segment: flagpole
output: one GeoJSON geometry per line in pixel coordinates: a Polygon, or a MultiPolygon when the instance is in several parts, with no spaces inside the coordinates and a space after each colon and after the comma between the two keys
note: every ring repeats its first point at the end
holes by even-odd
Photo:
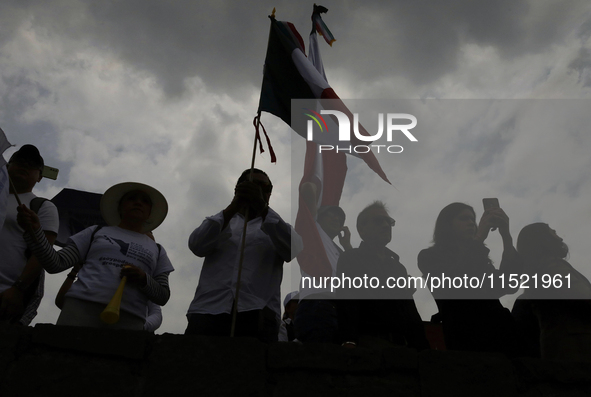
{"type": "MultiPolygon", "coordinates": [[[[232,317],[230,337],[234,337],[236,324],[241,278],[244,256],[245,245],[247,226],[249,215],[249,206],[246,206],[244,217],[244,224],[242,234],[237,278],[236,289],[232,312],[232,317]]],[[[258,129],[260,125],[260,121],[261,111],[259,111],[257,115],[257,120],[255,136],[253,147],[252,157],[249,178],[249,182],[252,182],[253,178],[253,172],[255,163],[257,140],[258,142],[258,129]]]]}
{"type": "MultiPolygon", "coordinates": [[[[249,212],[249,206],[246,206],[244,217],[245,218],[242,235],[237,278],[236,290],[233,304],[230,337],[234,337],[236,325],[241,278],[242,268],[244,257],[246,235],[249,212]]],[[[255,135],[252,154],[251,165],[249,176],[249,182],[252,182],[253,178],[253,173],[255,162],[257,141],[260,141],[259,128],[261,124],[260,122],[261,114],[260,105],[257,113],[255,131],[255,135]]],[[[276,11],[274,7],[272,13],[269,17],[274,19],[276,11]]],[[[273,160],[273,152],[270,146],[270,152],[273,160]]],[[[270,31],[271,33],[272,26],[271,25],[270,31]]],[[[264,72],[263,74],[263,82],[264,80],[264,72]]]]}
{"type": "MultiPolygon", "coordinates": [[[[21,207],[22,205],[22,203],[18,195],[15,187],[9,174],[8,173],[9,182],[15,196],[18,206],[21,207]]],[[[29,232],[32,238],[35,243],[38,243],[38,241],[35,234],[33,229],[31,225],[29,228],[30,229],[29,232]]]]}

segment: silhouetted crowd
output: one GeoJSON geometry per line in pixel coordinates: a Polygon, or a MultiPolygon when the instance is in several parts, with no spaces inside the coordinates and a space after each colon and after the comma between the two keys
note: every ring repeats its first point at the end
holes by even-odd
{"type": "MultiPolygon", "coordinates": [[[[266,173],[253,167],[239,176],[230,205],[205,219],[189,236],[189,249],[204,260],[199,282],[188,310],[186,335],[254,337],[264,342],[285,341],[340,344],[344,348],[379,348],[403,345],[420,350],[434,348],[581,361],[591,361],[591,283],[567,261],[568,248],[552,228],[543,222],[523,226],[515,245],[509,229],[509,218],[495,199],[485,199],[485,209],[479,221],[472,206],[455,202],[442,209],[435,222],[432,245],[418,253],[418,268],[438,307],[430,322],[422,322],[413,297],[418,287],[396,253],[388,248],[395,222],[384,203],[377,200],[361,210],[356,219],[356,229],[361,239],[360,247],[352,248],[344,210],[337,205],[319,206],[320,185],[308,182],[300,186],[300,213],[309,220],[295,230],[268,206],[273,186],[266,173]],[[289,294],[281,301],[280,290],[284,264],[297,256],[303,278],[299,290],[289,294]],[[485,242],[490,233],[498,231],[503,243],[502,259],[497,268],[491,260],[485,242]],[[525,290],[516,300],[512,312],[502,305],[499,298],[525,290]]],[[[35,145],[23,145],[10,159],[6,168],[11,182],[5,218],[0,234],[0,318],[5,322],[27,325],[33,320],[43,295],[44,271],[56,273],[71,269],[55,301],[61,311],[57,325],[155,331],[162,322],[161,307],[170,300],[169,275],[174,269],[164,248],[155,241],[151,232],[165,220],[169,206],[163,194],[149,185],[129,181],[111,186],[102,196],[99,210],[107,226],[91,226],[72,236],[64,248],[56,252],[52,245],[58,233],[59,219],[57,208],[48,200],[37,198],[31,191],[40,178],[45,163],[35,145]]]]}

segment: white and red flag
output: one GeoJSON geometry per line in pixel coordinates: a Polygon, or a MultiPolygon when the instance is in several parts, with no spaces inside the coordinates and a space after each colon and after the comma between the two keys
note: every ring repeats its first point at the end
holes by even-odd
{"type": "Polygon", "coordinates": [[[336,41],[336,40],[331,32],[322,19],[320,13],[327,13],[328,9],[320,5],[314,4],[314,10],[312,16],[313,27],[311,35],[316,32],[321,35],[330,46],[332,46],[332,43],[336,41]]]}
{"type": "MultiPolygon", "coordinates": [[[[344,152],[328,151],[319,152],[317,143],[310,141],[306,141],[306,151],[303,176],[299,188],[305,183],[310,182],[316,186],[317,196],[317,206],[313,212],[322,206],[338,206],[344,184],[347,171],[346,157],[344,152]]],[[[320,277],[333,276],[333,270],[317,227],[316,221],[300,191],[295,228],[298,233],[303,239],[304,247],[297,258],[301,269],[308,275],[320,277]]],[[[309,49],[308,58],[320,74],[326,79],[323,65],[319,50],[316,31],[312,30],[309,40],[309,49]]]]}
{"type": "MultiPolygon", "coordinates": [[[[292,23],[277,20],[271,15],[271,27],[265,62],[263,81],[258,112],[266,111],[280,118],[292,127],[291,101],[295,99],[307,99],[330,100],[331,109],[340,111],[348,116],[349,120],[353,120],[353,115],[330,86],[323,75],[316,68],[306,56],[304,42],[292,23]]],[[[359,157],[384,180],[390,183],[372,151],[365,153],[349,153],[359,157]]],[[[331,144],[335,147],[339,145],[337,128],[330,128],[331,132],[315,134],[314,141],[323,144],[331,144]]],[[[364,145],[351,131],[350,146],[364,145]]],[[[295,132],[306,139],[306,132],[296,127],[295,132]]],[[[359,131],[361,135],[371,136],[360,124],[359,131]]]]}
{"type": "MultiPolygon", "coordinates": [[[[352,114],[327,82],[318,48],[316,32],[319,26],[325,26],[315,8],[312,18],[313,28],[310,37],[309,57],[305,56],[305,45],[295,26],[289,22],[278,21],[271,15],[271,27],[265,63],[263,82],[258,110],[268,112],[280,118],[292,127],[296,133],[305,138],[307,133],[292,124],[291,101],[295,99],[307,99],[330,100],[331,108],[343,112],[353,121],[352,114]]],[[[331,117],[321,118],[322,123],[328,122],[330,131],[314,134],[313,141],[306,141],[306,153],[303,178],[300,184],[311,182],[315,184],[317,189],[317,206],[339,205],[341,195],[347,170],[345,151],[324,150],[319,154],[318,143],[339,146],[337,123],[331,117]]],[[[326,254],[325,248],[319,235],[314,217],[300,195],[295,228],[304,241],[304,249],[298,256],[298,262],[303,271],[312,276],[332,276],[332,268],[326,254]]],[[[374,154],[370,151],[366,153],[348,153],[360,158],[385,181],[389,182],[374,154]]],[[[350,145],[364,144],[352,134],[350,145]]],[[[359,124],[359,130],[362,135],[371,135],[359,124]]],[[[319,109],[305,109],[317,117],[319,109]]],[[[331,32],[326,28],[324,32],[331,32]]]]}

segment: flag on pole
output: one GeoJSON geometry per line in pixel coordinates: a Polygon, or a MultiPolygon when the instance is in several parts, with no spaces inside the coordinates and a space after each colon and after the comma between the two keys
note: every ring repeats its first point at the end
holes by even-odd
{"type": "Polygon", "coordinates": [[[4,166],[7,163],[3,156],[4,151],[10,147],[13,146],[8,140],[3,130],[0,127],[0,167],[4,166]]]}
{"type": "Polygon", "coordinates": [[[9,191],[9,178],[5,160],[3,154],[6,149],[12,146],[6,137],[4,132],[0,127],[0,228],[2,228],[6,215],[6,208],[8,199],[9,191]]]}
{"type": "MultiPolygon", "coordinates": [[[[258,112],[266,111],[280,118],[292,127],[291,112],[291,99],[333,99],[337,109],[345,114],[352,120],[352,114],[330,86],[325,78],[305,56],[304,42],[292,23],[279,21],[270,15],[271,27],[265,63],[263,81],[258,112]]],[[[384,180],[390,183],[372,151],[367,153],[356,154],[375,172],[384,180]]],[[[364,144],[352,134],[351,145],[357,145],[364,144]]],[[[360,124],[358,129],[362,135],[371,136],[360,124]]],[[[307,132],[295,129],[296,133],[305,138],[307,132]]],[[[338,144],[338,134],[332,134],[334,138],[338,144]]],[[[316,134],[315,139],[320,135],[328,136],[328,134],[316,134]]]]}
{"type": "MultiPolygon", "coordinates": [[[[307,141],[303,176],[299,186],[309,182],[313,183],[317,190],[317,209],[325,205],[338,206],[342,192],[347,171],[346,158],[343,152],[328,151],[318,152],[318,143],[307,141]]],[[[328,276],[333,276],[333,269],[326,253],[326,248],[319,233],[316,222],[310,209],[300,193],[298,211],[295,226],[296,231],[303,239],[304,248],[297,257],[300,267],[307,275],[319,277],[328,276]]],[[[310,35],[308,58],[320,74],[327,80],[319,50],[316,31],[313,29],[310,35]]]]}
{"type": "MultiPolygon", "coordinates": [[[[318,202],[318,206],[335,205],[339,205],[341,195],[347,170],[346,161],[346,157],[344,152],[324,151],[320,154],[316,143],[307,141],[306,159],[314,162],[311,164],[305,164],[304,169],[304,178],[302,182],[314,179],[319,180],[320,196],[318,202]],[[314,174],[310,173],[313,165],[314,174]]],[[[327,81],[323,64],[320,54],[316,32],[312,31],[309,38],[309,49],[308,58],[312,64],[323,77],[327,81]]],[[[318,7],[325,7],[315,5],[315,12],[318,7]]]]}
{"type": "Polygon", "coordinates": [[[334,41],[336,40],[322,19],[320,13],[325,13],[329,10],[322,6],[314,4],[314,9],[311,19],[312,17],[313,24],[312,33],[316,32],[324,37],[325,41],[331,46],[334,41]]]}

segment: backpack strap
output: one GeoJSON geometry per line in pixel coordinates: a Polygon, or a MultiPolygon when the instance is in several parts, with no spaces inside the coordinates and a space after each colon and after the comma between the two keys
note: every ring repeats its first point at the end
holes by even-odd
{"type": "Polygon", "coordinates": [[[39,210],[45,201],[49,201],[48,199],[40,197],[36,197],[32,199],[30,203],[30,209],[36,213],[37,215],[39,210]]]}
{"type": "MultiPolygon", "coordinates": [[[[94,238],[97,232],[103,227],[102,225],[98,225],[92,233],[90,239],[90,241],[88,249],[85,256],[84,260],[86,259],[86,256],[90,250],[92,244],[94,240],[94,238]]],[[[82,265],[84,262],[84,261],[82,261],[82,265]]]]}
{"type": "Polygon", "coordinates": [[[91,245],[94,239],[96,233],[103,227],[102,225],[98,225],[96,229],[95,229],[91,235],[90,239],[90,243],[89,247],[91,245]]]}

